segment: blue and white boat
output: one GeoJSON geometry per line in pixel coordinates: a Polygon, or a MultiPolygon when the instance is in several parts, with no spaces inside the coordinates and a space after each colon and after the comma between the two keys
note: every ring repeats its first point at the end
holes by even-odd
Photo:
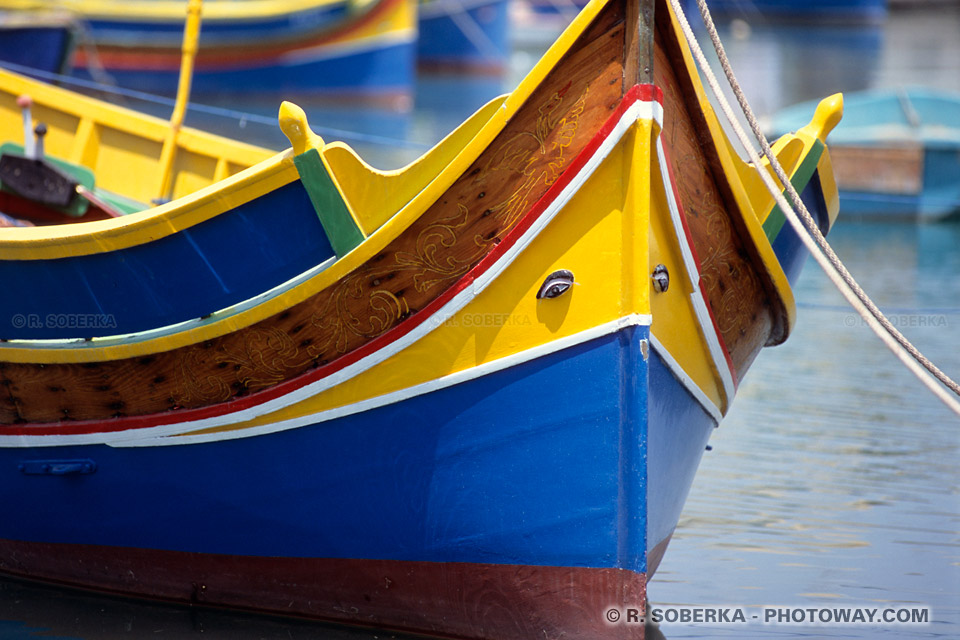
{"type": "MultiPolygon", "coordinates": [[[[903,218],[934,222],[960,212],[960,94],[921,88],[862,91],[846,96],[844,121],[831,133],[830,142],[841,207],[845,215],[884,218],[903,218]]],[[[773,136],[802,127],[804,114],[813,114],[816,104],[809,102],[788,108],[775,115],[768,130],[773,136]]]]}

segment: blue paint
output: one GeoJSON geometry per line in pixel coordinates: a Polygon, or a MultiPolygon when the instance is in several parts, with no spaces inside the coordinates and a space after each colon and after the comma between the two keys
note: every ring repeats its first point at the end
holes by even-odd
{"type": "MultiPolygon", "coordinates": [[[[719,16],[762,16],[767,19],[802,19],[828,21],[880,22],[887,16],[887,0],[752,0],[748,3],[741,0],[713,0],[708,5],[712,14],[719,16]]],[[[686,15],[697,16],[699,12],[696,2],[687,0],[686,15]]]]}
{"type": "Polygon", "coordinates": [[[96,463],[90,459],[70,460],[30,460],[22,462],[18,465],[18,469],[25,475],[52,475],[56,476],[77,475],[86,475],[95,473],[96,469],[96,463]]]}
{"type": "MultiPolygon", "coordinates": [[[[853,188],[838,181],[841,216],[845,217],[860,216],[882,219],[937,220],[960,212],[960,125],[960,93],[923,88],[899,88],[890,90],[870,90],[844,95],[844,118],[830,134],[828,145],[837,150],[847,147],[867,148],[874,147],[880,150],[914,148],[923,151],[923,174],[917,192],[888,193],[884,190],[869,190],[861,184],[853,188]]],[[[770,129],[771,134],[799,129],[808,121],[816,106],[815,102],[805,102],[782,110],[774,116],[770,129]]]]}
{"type": "MultiPolygon", "coordinates": [[[[789,282],[795,284],[809,254],[790,222],[786,220],[772,245],[774,251],[789,282]]],[[[829,214],[821,186],[819,171],[816,171],[806,186],[800,194],[801,199],[815,221],[822,234],[826,236],[830,228],[829,214]]]]}
{"type": "MultiPolygon", "coordinates": [[[[242,66],[237,68],[213,70],[203,67],[202,57],[195,70],[192,83],[192,94],[244,94],[283,91],[294,91],[300,93],[341,93],[380,94],[403,93],[410,91],[413,83],[415,46],[412,41],[385,45],[373,45],[373,49],[333,55],[320,49],[315,59],[307,57],[284,60],[263,61],[257,66],[242,66]]],[[[176,91],[180,69],[164,70],[124,70],[111,68],[107,71],[119,86],[153,93],[170,94],[176,91]]],[[[74,75],[91,80],[89,72],[84,69],[77,69],[74,75]]]]}
{"type": "Polygon", "coordinates": [[[492,0],[468,8],[465,12],[459,3],[453,3],[450,11],[458,15],[458,20],[474,24],[478,33],[471,31],[468,35],[449,14],[442,12],[444,5],[450,6],[450,2],[438,0],[432,4],[420,9],[417,49],[418,61],[438,65],[478,65],[499,66],[504,64],[510,51],[508,35],[509,19],[507,0],[492,0]]]}
{"type": "MultiPolygon", "coordinates": [[[[275,17],[259,17],[252,19],[224,20],[204,20],[202,24],[202,42],[207,45],[242,45],[252,39],[259,41],[272,39],[286,41],[313,35],[335,25],[346,17],[350,8],[347,1],[307,9],[291,14],[285,14],[275,17]]],[[[173,21],[135,19],[123,20],[90,19],[85,22],[95,43],[114,43],[124,42],[178,47],[182,41],[186,11],[183,16],[173,21]]]]}
{"type": "Polygon", "coordinates": [[[617,566],[630,568],[639,572],[647,572],[647,448],[648,444],[647,417],[648,393],[647,368],[639,341],[646,340],[649,345],[649,327],[631,327],[619,332],[619,374],[620,438],[618,533],[617,566]]]}
{"type": "MultiPolygon", "coordinates": [[[[368,412],[302,428],[252,438],[215,443],[149,448],[85,446],[0,450],[0,499],[8,516],[0,521],[0,538],[262,556],[364,558],[626,568],[642,572],[646,565],[647,445],[676,441],[677,419],[687,419],[691,402],[654,354],[645,363],[640,347],[649,330],[643,327],[621,331],[503,371],[368,412]],[[21,475],[16,466],[29,459],[92,459],[98,464],[96,474],[58,478],[21,475]],[[647,385],[656,385],[650,423],[658,432],[647,437],[647,385]]],[[[677,479],[650,480],[650,488],[677,485],[677,479]]],[[[677,477],[687,483],[688,460],[677,477]]],[[[675,526],[679,505],[669,515],[675,526]]],[[[649,522],[661,522],[664,516],[653,514],[649,522]]],[[[677,464],[661,467],[673,475],[677,464]]]]}
{"type": "Polygon", "coordinates": [[[650,395],[649,410],[648,475],[648,549],[652,549],[669,538],[676,526],[707,443],[716,423],[666,366],[656,350],[651,350],[649,386],[657,392],[650,395]]]}
{"type": "MultiPolygon", "coordinates": [[[[932,143],[927,146],[924,156],[923,192],[918,212],[921,219],[938,219],[954,213],[960,213],[960,134],[957,144],[932,143]]],[[[960,108],[956,112],[960,118],[960,108]]]]}
{"type": "Polygon", "coordinates": [[[0,61],[12,63],[54,73],[63,72],[74,40],[69,26],[65,25],[35,26],[0,26],[0,61]]]}
{"type": "Polygon", "coordinates": [[[43,339],[101,336],[140,331],[202,317],[260,294],[291,279],[334,255],[303,186],[297,181],[227,212],[162,239],[112,252],[49,260],[0,260],[0,278],[5,284],[4,296],[0,297],[0,338],[43,339]]]}

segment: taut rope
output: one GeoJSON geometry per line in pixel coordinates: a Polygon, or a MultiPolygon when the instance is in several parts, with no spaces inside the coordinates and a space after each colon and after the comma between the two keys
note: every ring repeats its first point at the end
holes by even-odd
{"type": "MultiPolygon", "coordinates": [[[[706,4],[706,0],[697,0],[698,7],[728,81],[760,146],[794,206],[790,205],[767,171],[758,171],[764,183],[810,253],[816,260],[830,280],[881,340],[925,386],[956,414],[960,417],[960,403],[955,396],[960,396],[960,386],[942,371],[898,331],[862,289],[827,242],[772,151],[736,79],[706,4]]],[[[700,47],[678,0],[669,0],[690,47],[720,106],[754,165],[760,170],[761,160],[752,143],[740,125],[722,92],[718,81],[700,47]]]]}

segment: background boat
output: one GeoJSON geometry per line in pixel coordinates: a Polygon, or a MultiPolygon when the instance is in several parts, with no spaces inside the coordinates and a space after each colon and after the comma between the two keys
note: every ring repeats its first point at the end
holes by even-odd
{"type": "MultiPolygon", "coordinates": [[[[414,0],[272,0],[268,2],[237,2],[233,0],[207,0],[203,7],[203,30],[193,76],[194,94],[240,94],[281,91],[341,96],[387,98],[410,93],[415,61],[416,15],[414,0]]],[[[187,5],[177,0],[125,2],[118,0],[59,0],[48,4],[69,13],[84,25],[84,37],[89,45],[77,49],[73,71],[80,76],[102,78],[104,74],[122,87],[169,95],[176,91],[181,59],[180,47],[187,5]]],[[[24,6],[23,0],[2,0],[0,9],[24,6]]]]}
{"type": "MultiPolygon", "coordinates": [[[[818,23],[880,23],[886,18],[888,11],[887,0],[708,0],[707,4],[712,14],[718,19],[740,18],[750,21],[758,20],[771,21],[800,21],[818,23]]],[[[687,13],[694,16],[700,13],[695,0],[686,0],[687,13]]]]}
{"type": "Polygon", "coordinates": [[[509,0],[430,0],[420,2],[418,6],[418,24],[417,59],[419,68],[496,73],[502,72],[510,51],[509,28],[509,0]]]}
{"type": "Polygon", "coordinates": [[[69,15],[52,11],[0,11],[0,64],[7,62],[52,73],[65,73],[70,69],[71,57],[76,41],[75,25],[69,15]]]}
{"type": "MultiPolygon", "coordinates": [[[[960,94],[920,88],[858,92],[847,97],[844,122],[831,135],[831,145],[842,207],[846,214],[854,216],[896,218],[924,221],[936,221],[960,212],[960,94]]],[[[783,110],[771,118],[769,129],[775,135],[800,125],[804,114],[810,114],[815,105],[806,102],[783,110]]]]}

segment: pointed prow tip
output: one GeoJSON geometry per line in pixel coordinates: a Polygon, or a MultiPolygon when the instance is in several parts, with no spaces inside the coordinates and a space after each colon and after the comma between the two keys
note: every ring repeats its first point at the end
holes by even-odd
{"type": "Polygon", "coordinates": [[[319,148],[323,146],[324,142],[322,138],[311,130],[304,109],[293,103],[285,101],[280,105],[279,116],[279,126],[290,142],[296,155],[301,154],[312,148],[319,148]]]}
{"type": "Polygon", "coordinates": [[[843,115],[843,97],[842,93],[837,93],[822,100],[818,105],[810,125],[815,129],[816,136],[820,141],[825,143],[827,137],[840,122],[843,115]]]}

